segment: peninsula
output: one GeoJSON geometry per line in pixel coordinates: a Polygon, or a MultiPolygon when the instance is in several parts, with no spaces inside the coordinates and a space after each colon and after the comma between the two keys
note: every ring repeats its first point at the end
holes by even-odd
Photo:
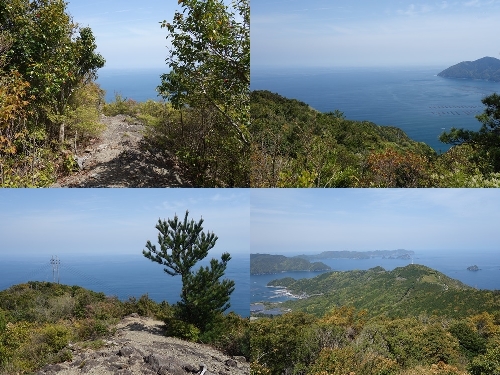
{"type": "Polygon", "coordinates": [[[305,259],[297,257],[288,257],[281,255],[260,254],[250,254],[250,273],[254,275],[261,274],[272,274],[290,271],[328,271],[332,268],[321,262],[316,262],[312,263],[305,259]]]}
{"type": "Polygon", "coordinates": [[[439,73],[438,76],[446,78],[471,79],[476,79],[500,82],[500,60],[492,57],[484,57],[474,61],[465,61],[452,66],[439,73]]]}

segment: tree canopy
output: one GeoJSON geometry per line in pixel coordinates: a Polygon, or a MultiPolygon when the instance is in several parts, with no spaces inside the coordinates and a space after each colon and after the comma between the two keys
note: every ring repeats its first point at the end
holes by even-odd
{"type": "Polygon", "coordinates": [[[481,128],[477,131],[453,128],[448,132],[441,133],[440,140],[444,143],[455,145],[469,144],[472,145],[477,154],[477,158],[487,160],[488,165],[487,168],[494,172],[500,172],[500,95],[494,93],[481,100],[485,107],[484,112],[476,117],[482,124],[481,128]]]}
{"type": "Polygon", "coordinates": [[[181,275],[182,283],[181,299],[178,305],[178,318],[191,324],[203,331],[215,318],[219,314],[230,308],[229,298],[234,289],[234,281],[226,279],[221,281],[228,263],[231,258],[229,253],[223,253],[220,261],[211,258],[210,266],[200,267],[196,272],[192,269],[199,261],[207,257],[209,252],[215,245],[218,238],[213,232],[204,233],[201,218],[197,223],[193,220],[188,221],[188,210],[182,222],[175,214],[174,219],[160,220],[156,226],[159,232],[158,237],[159,249],[148,240],[143,255],[150,260],[165,266],[164,271],[171,276],[181,275]]]}
{"type": "Polygon", "coordinates": [[[89,108],[97,106],[103,94],[95,88],[94,80],[98,69],[104,66],[105,60],[96,50],[97,46],[91,29],[87,27],[80,28],[67,11],[65,0],[0,0],[0,153],[4,160],[0,165],[0,184],[9,186],[24,185],[44,185],[50,181],[51,176],[41,177],[41,170],[47,169],[47,175],[53,175],[51,156],[51,148],[63,148],[68,129],[74,136],[77,128],[84,137],[88,130],[85,124],[90,124],[90,134],[94,131],[99,116],[89,108]],[[31,165],[31,183],[26,182],[22,177],[29,165],[31,165]],[[81,112],[83,118],[74,115],[77,107],[89,109],[81,112]],[[82,103],[81,96],[88,96],[91,92],[92,100],[82,103]],[[35,165],[39,171],[32,171],[35,165]]]}

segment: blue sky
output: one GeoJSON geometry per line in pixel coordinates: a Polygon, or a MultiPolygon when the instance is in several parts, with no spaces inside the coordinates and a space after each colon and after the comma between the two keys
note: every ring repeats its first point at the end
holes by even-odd
{"type": "Polygon", "coordinates": [[[418,1],[398,0],[251,0],[251,67],[272,66],[336,66],[340,67],[377,66],[402,66],[429,65],[446,67],[464,61],[474,60],[486,56],[500,58],[500,45],[498,41],[498,22],[500,18],[500,0],[469,0],[453,1],[431,0],[418,1]]]}
{"type": "Polygon", "coordinates": [[[42,256],[80,254],[141,254],[148,239],[156,245],[158,231],[154,228],[159,219],[173,218],[176,213],[182,219],[187,208],[190,217],[197,221],[203,216],[204,222],[204,230],[214,232],[219,238],[212,252],[216,255],[226,251],[232,254],[249,254],[250,231],[249,224],[249,190],[244,189],[230,190],[201,189],[25,189],[0,189],[0,257],[21,257],[33,254],[42,256]]]}
{"type": "Polygon", "coordinates": [[[70,0],[66,10],[73,16],[74,21],[85,27],[90,26],[96,39],[97,51],[103,55],[106,60],[105,68],[122,69],[146,69],[166,67],[165,59],[168,53],[167,47],[170,43],[166,40],[167,30],[160,27],[160,22],[164,20],[171,21],[176,10],[180,10],[181,6],[176,1],[168,0],[147,0],[143,1],[129,0],[70,0]]]}
{"type": "Polygon", "coordinates": [[[252,189],[251,194],[251,252],[278,254],[319,253],[323,251],[347,250],[354,251],[404,249],[418,251],[491,251],[497,253],[500,236],[498,225],[500,221],[500,190],[496,189],[318,189],[252,189]]]}

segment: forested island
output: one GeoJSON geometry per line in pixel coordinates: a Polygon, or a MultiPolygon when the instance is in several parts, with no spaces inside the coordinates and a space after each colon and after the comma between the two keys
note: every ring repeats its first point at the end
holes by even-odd
{"type": "Polygon", "coordinates": [[[500,60],[492,57],[484,57],[474,61],[465,61],[452,66],[440,72],[438,76],[447,78],[468,79],[476,79],[500,82],[500,60]]]}
{"type": "Polygon", "coordinates": [[[373,258],[396,259],[411,259],[411,257],[415,255],[414,251],[410,251],[402,249],[395,250],[385,250],[363,251],[325,251],[319,254],[314,255],[304,254],[298,256],[307,260],[320,259],[368,259],[373,258]]]}
{"type": "Polygon", "coordinates": [[[294,280],[290,278],[274,280],[269,284],[285,286],[289,292],[310,297],[282,303],[278,305],[284,310],[292,312],[273,318],[260,317],[251,323],[252,337],[251,347],[252,357],[252,369],[260,370],[262,374],[298,373],[316,375],[328,374],[399,375],[479,375],[494,374],[496,368],[500,368],[500,353],[498,345],[500,338],[500,292],[474,289],[435,270],[421,265],[410,265],[387,271],[380,266],[364,271],[328,272],[311,279],[294,280]]]}
{"type": "Polygon", "coordinates": [[[259,274],[271,274],[289,271],[320,271],[331,270],[331,268],[323,263],[317,262],[312,263],[307,260],[297,257],[288,257],[281,255],[260,254],[250,254],[250,274],[256,275],[259,274]]]}

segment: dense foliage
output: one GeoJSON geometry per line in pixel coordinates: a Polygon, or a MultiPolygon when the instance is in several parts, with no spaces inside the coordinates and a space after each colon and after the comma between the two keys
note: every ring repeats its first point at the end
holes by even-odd
{"type": "Polygon", "coordinates": [[[482,124],[480,131],[474,131],[463,129],[452,128],[449,133],[444,133],[440,136],[440,140],[445,143],[456,145],[468,144],[473,152],[472,154],[477,162],[478,167],[484,174],[500,172],[500,95],[495,93],[482,99],[482,103],[486,106],[484,113],[476,117],[482,124]]]}
{"type": "Polygon", "coordinates": [[[394,127],[378,126],[373,123],[347,120],[341,111],[320,113],[302,102],[265,91],[253,91],[251,95],[251,111],[252,123],[250,129],[252,136],[251,169],[251,184],[255,187],[493,187],[500,186],[500,172],[495,168],[499,145],[496,134],[498,115],[495,94],[482,100],[487,110],[477,118],[485,125],[478,135],[474,135],[475,142],[463,142],[457,137],[453,138],[453,143],[463,143],[440,155],[423,143],[413,141],[401,130],[394,127]]]}
{"type": "MultiPolygon", "coordinates": [[[[319,315],[323,314],[333,307],[347,305],[366,310],[374,317],[382,314],[391,317],[399,317],[406,316],[410,310],[413,314],[444,315],[451,317],[461,317],[484,311],[492,313],[500,309],[500,293],[494,291],[476,290],[435,270],[419,265],[410,265],[386,271],[381,267],[376,267],[366,271],[330,272],[322,274],[314,278],[297,280],[292,283],[288,279],[287,288],[295,294],[306,294],[312,297],[304,299],[284,302],[282,306],[319,315]]],[[[274,283],[279,284],[280,279],[274,283]]]]}
{"type": "Polygon", "coordinates": [[[331,268],[323,263],[319,262],[310,263],[309,261],[298,257],[292,257],[292,258],[281,255],[259,254],[250,254],[250,274],[269,274],[287,271],[319,271],[330,270],[331,268]]]}
{"type": "Polygon", "coordinates": [[[250,43],[249,33],[250,11],[248,0],[233,0],[230,7],[220,0],[211,1],[189,0],[181,0],[182,10],[175,13],[172,22],[163,21],[162,26],[169,31],[168,38],[173,45],[166,60],[171,71],[162,76],[162,82],[158,89],[161,95],[172,103],[181,115],[176,127],[170,127],[157,136],[163,135],[164,141],[183,161],[196,171],[194,177],[197,185],[210,186],[237,186],[241,187],[249,185],[249,137],[247,128],[249,123],[250,43]]]}
{"type": "Polygon", "coordinates": [[[78,142],[96,134],[100,128],[98,120],[98,108],[103,95],[93,82],[98,69],[105,65],[102,56],[95,52],[96,46],[91,28],[79,28],[66,11],[66,3],[62,0],[0,0],[0,186],[46,186],[54,179],[57,166],[64,166],[65,153],[60,153],[61,148],[76,146],[78,142]],[[69,135],[73,141],[65,144],[69,135]]]}
{"type": "Polygon", "coordinates": [[[266,318],[259,318],[251,323],[251,344],[252,374],[301,374],[320,375],[343,374],[384,375],[475,375],[498,374],[500,367],[498,347],[500,336],[500,296],[497,292],[475,290],[426,267],[413,265],[388,272],[379,267],[366,271],[337,272],[324,274],[317,277],[310,283],[306,280],[283,280],[291,289],[311,292],[321,292],[322,296],[312,297],[289,304],[294,311],[281,316],[266,318]]]}

